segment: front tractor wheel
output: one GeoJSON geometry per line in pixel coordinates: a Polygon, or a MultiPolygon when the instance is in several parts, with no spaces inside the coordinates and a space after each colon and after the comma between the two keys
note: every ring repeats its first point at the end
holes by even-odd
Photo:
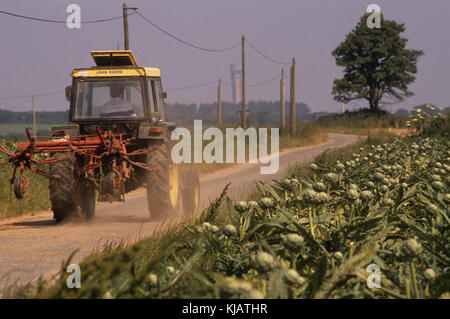
{"type": "Polygon", "coordinates": [[[95,188],[91,183],[84,180],[77,176],[76,171],[76,161],[73,153],[57,153],[52,157],[60,161],[50,165],[49,174],[56,177],[49,180],[49,185],[50,199],[55,219],[57,223],[70,218],[81,218],[89,219],[93,217],[95,212],[95,188]]]}
{"type": "Polygon", "coordinates": [[[178,165],[172,162],[170,154],[170,147],[168,141],[164,140],[162,143],[149,146],[147,157],[147,166],[153,170],[153,172],[147,172],[147,197],[148,207],[151,219],[158,220],[165,219],[178,213],[181,208],[181,198],[179,180],[179,170],[178,165]]]}

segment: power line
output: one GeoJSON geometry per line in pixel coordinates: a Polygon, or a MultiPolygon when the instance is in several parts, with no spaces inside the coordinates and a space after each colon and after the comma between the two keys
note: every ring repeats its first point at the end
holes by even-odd
{"type": "Polygon", "coordinates": [[[7,107],[10,109],[15,109],[19,107],[20,108],[27,106],[29,106],[31,105],[25,102],[26,101],[23,101],[19,102],[13,105],[14,106],[7,107]]]}
{"type": "Polygon", "coordinates": [[[60,97],[37,97],[37,100],[42,101],[67,101],[66,98],[60,97]]]}
{"type": "Polygon", "coordinates": [[[0,98],[0,101],[9,100],[21,99],[30,98],[34,96],[37,97],[41,96],[56,95],[66,93],[63,91],[59,91],[57,92],[44,93],[36,94],[32,94],[20,96],[5,98],[0,98]]]}
{"type": "Polygon", "coordinates": [[[252,88],[261,86],[269,83],[281,77],[281,75],[278,75],[274,77],[265,81],[255,84],[251,85],[247,85],[246,87],[248,88],[252,88]]]}
{"type": "Polygon", "coordinates": [[[167,89],[167,91],[173,91],[189,89],[204,87],[219,83],[218,82],[217,80],[215,81],[213,81],[201,84],[185,87],[174,88],[172,89],[167,89]]]}
{"type": "Polygon", "coordinates": [[[283,65],[290,65],[290,62],[285,62],[279,61],[268,56],[255,47],[253,44],[246,39],[245,41],[259,54],[268,60],[274,63],[280,64],[283,65]]]}
{"type": "MultiPolygon", "coordinates": [[[[171,89],[167,89],[167,91],[172,91],[190,89],[204,87],[209,86],[214,84],[218,84],[218,80],[214,81],[212,81],[196,85],[184,87],[175,88],[171,89]]],[[[264,81],[255,84],[247,85],[245,86],[248,88],[252,88],[264,85],[269,83],[281,77],[281,75],[277,75],[273,77],[264,81]]],[[[222,81],[223,84],[231,86],[232,84],[223,80],[222,81]]]]}
{"type": "MultiPolygon", "coordinates": [[[[46,96],[59,95],[66,92],[61,91],[53,92],[34,94],[4,98],[0,98],[0,101],[13,100],[32,98],[33,96],[38,97],[46,96]]],[[[218,84],[218,80],[214,80],[216,81],[212,81],[191,86],[181,87],[166,89],[168,91],[174,91],[190,89],[199,88],[209,86],[214,84],[218,84]]],[[[276,75],[276,76],[261,82],[255,84],[247,85],[246,88],[251,88],[261,86],[271,82],[280,77],[280,75],[276,75]]],[[[42,98],[42,100],[56,101],[60,99],[55,97],[53,98],[42,98]]],[[[231,86],[232,84],[229,82],[222,80],[223,84],[231,86]]]]}
{"type": "MultiPolygon", "coordinates": [[[[41,18],[37,18],[18,14],[0,10],[0,13],[3,14],[13,16],[18,18],[36,21],[54,23],[66,24],[68,22],[66,21],[58,20],[54,20],[41,18]]],[[[82,21],[81,24],[84,24],[97,23],[115,20],[121,19],[124,17],[122,16],[118,16],[116,17],[103,19],[82,21]]],[[[136,12],[131,12],[133,13],[127,14],[128,16],[133,14],[136,12]]]]}
{"type": "MultiPolygon", "coordinates": [[[[261,86],[269,83],[281,77],[279,74],[271,78],[255,84],[246,85],[246,88],[252,88],[261,86]]],[[[233,85],[229,82],[222,80],[222,83],[229,86],[231,86],[233,85]]]]}
{"type": "Polygon", "coordinates": [[[194,48],[200,50],[210,52],[222,52],[231,50],[237,47],[241,44],[240,42],[232,46],[226,48],[220,49],[213,49],[201,47],[191,43],[183,40],[163,29],[147,18],[141,14],[136,10],[135,12],[154,27],[166,35],[173,39],[186,45],[194,48]]]}

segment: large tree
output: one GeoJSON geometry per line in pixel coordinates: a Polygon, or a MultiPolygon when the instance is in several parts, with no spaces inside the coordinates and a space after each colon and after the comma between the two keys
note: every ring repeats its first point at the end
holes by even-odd
{"type": "Polygon", "coordinates": [[[355,100],[365,99],[369,102],[370,110],[376,112],[380,110],[380,105],[402,101],[406,98],[415,94],[408,90],[408,85],[414,82],[417,71],[416,62],[423,52],[418,50],[409,50],[405,48],[408,40],[399,35],[406,30],[403,24],[399,24],[394,21],[385,20],[381,14],[381,28],[369,28],[366,22],[369,14],[365,14],[354,28],[332,53],[338,66],[344,67],[344,78],[335,79],[332,92],[335,100],[345,103],[355,100]]]}

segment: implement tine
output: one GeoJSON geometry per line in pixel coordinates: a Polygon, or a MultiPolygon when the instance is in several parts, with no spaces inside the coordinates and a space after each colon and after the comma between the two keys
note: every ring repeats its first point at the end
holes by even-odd
{"type": "Polygon", "coordinates": [[[30,128],[26,128],[26,133],[30,143],[30,146],[31,150],[35,150],[35,138],[31,135],[30,130],[30,128]]]}
{"type": "Polygon", "coordinates": [[[1,152],[11,157],[14,157],[15,155],[11,153],[3,147],[1,145],[0,148],[0,152],[1,152]]]}
{"type": "Polygon", "coordinates": [[[99,127],[97,125],[96,130],[97,134],[99,137],[104,147],[106,148],[106,143],[99,127]]]}

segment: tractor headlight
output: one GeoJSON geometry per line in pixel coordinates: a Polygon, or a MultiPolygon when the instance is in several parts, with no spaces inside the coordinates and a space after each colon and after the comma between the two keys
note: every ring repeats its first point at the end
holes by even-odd
{"type": "Polygon", "coordinates": [[[151,123],[154,124],[158,124],[161,118],[161,116],[159,112],[152,112],[151,115],[151,123]]]}

